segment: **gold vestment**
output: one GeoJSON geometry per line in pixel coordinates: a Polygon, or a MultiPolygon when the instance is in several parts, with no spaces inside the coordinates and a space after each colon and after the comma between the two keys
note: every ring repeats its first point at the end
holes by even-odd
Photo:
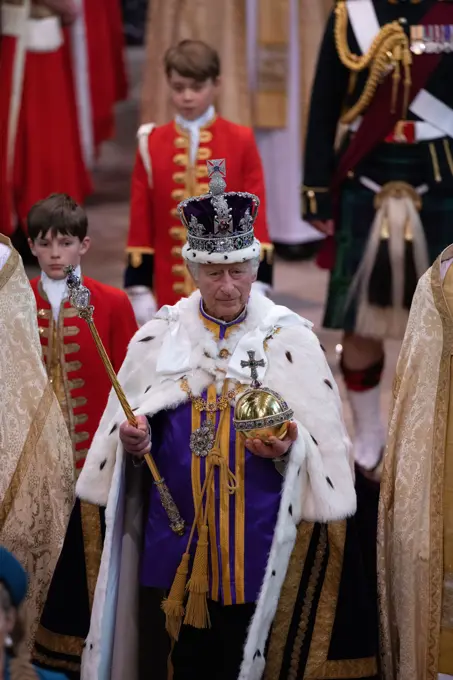
{"type": "Polygon", "coordinates": [[[72,448],[64,419],[43,365],[37,323],[36,303],[19,255],[12,247],[8,239],[0,234],[0,242],[11,248],[11,254],[0,272],[0,471],[0,542],[19,559],[29,575],[29,589],[25,606],[27,622],[27,643],[31,646],[50,582],[62,547],[74,498],[74,468],[72,448]]]}

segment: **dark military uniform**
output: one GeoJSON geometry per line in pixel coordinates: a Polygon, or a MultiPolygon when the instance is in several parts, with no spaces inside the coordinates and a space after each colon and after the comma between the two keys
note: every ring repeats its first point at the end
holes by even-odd
{"type": "MultiPolygon", "coordinates": [[[[410,123],[402,122],[381,140],[352,167],[334,191],[330,190],[342,156],[353,139],[354,131],[349,129],[338,153],[334,149],[337,127],[343,112],[354,106],[362,94],[369,75],[368,69],[353,75],[340,59],[335,39],[335,13],[330,17],[321,48],[312,97],[306,149],[304,179],[305,217],[308,221],[335,219],[335,251],[324,323],[326,327],[355,331],[356,301],[348,296],[351,284],[362,260],[375,214],[374,202],[375,192],[360,181],[364,177],[381,186],[389,182],[403,181],[416,188],[426,184],[420,215],[425,233],[430,264],[453,239],[453,101],[453,54],[445,43],[450,42],[453,51],[453,4],[445,0],[442,4],[446,20],[440,30],[438,26],[426,26],[422,35],[440,44],[443,51],[423,89],[448,108],[443,109],[445,128],[450,128],[450,135],[444,130],[424,132],[425,139],[417,140],[417,127],[414,122],[421,119],[409,109],[404,119],[410,123]]],[[[414,50],[414,36],[422,33],[421,24],[432,8],[441,3],[436,0],[423,0],[417,4],[407,2],[391,3],[386,0],[372,0],[380,27],[398,20],[408,35],[414,50]]],[[[360,43],[349,21],[347,41],[350,51],[361,56],[360,43]]],[[[409,308],[417,277],[412,277],[405,294],[405,307],[409,308]]],[[[421,54],[413,54],[412,71],[418,67],[417,60],[430,59],[430,47],[421,54]]],[[[381,106],[391,107],[390,96],[381,106]]],[[[380,84],[374,97],[382,96],[380,84]]],[[[417,93],[412,91],[410,102],[417,93]]]]}

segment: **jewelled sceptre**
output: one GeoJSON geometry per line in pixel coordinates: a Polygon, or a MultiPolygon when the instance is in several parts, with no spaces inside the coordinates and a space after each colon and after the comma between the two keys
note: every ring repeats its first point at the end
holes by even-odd
{"type": "MultiPolygon", "coordinates": [[[[69,290],[69,300],[78,313],[79,317],[86,321],[111,382],[130,425],[137,427],[138,423],[121,386],[103,344],[93,320],[94,307],[90,303],[90,290],[82,285],[80,279],[74,274],[74,267],[70,266],[64,269],[67,276],[67,286],[69,290]]],[[[145,457],[146,462],[150,470],[159,493],[162,505],[168,517],[172,531],[179,535],[184,535],[185,524],[165,482],[161,476],[153,458],[149,452],[145,457]]]]}

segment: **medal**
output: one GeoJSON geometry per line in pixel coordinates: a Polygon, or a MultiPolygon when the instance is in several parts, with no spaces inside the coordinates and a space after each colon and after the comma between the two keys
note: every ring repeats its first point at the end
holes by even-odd
{"type": "Polygon", "coordinates": [[[423,37],[423,27],[418,25],[419,26],[411,26],[410,30],[411,36],[411,51],[416,55],[420,55],[424,53],[426,49],[426,46],[423,37]]]}

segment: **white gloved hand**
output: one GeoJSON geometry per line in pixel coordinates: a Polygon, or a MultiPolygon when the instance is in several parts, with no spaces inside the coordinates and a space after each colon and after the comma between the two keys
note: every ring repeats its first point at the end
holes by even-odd
{"type": "Polygon", "coordinates": [[[268,284],[265,283],[261,281],[255,281],[252,285],[252,292],[258,293],[267,297],[270,297],[270,294],[272,290],[272,287],[268,284]]]}
{"type": "Polygon", "coordinates": [[[126,289],[126,290],[134,311],[136,319],[138,325],[141,326],[148,322],[154,316],[157,311],[157,306],[155,298],[153,294],[149,288],[145,286],[132,286],[126,289]]]}

